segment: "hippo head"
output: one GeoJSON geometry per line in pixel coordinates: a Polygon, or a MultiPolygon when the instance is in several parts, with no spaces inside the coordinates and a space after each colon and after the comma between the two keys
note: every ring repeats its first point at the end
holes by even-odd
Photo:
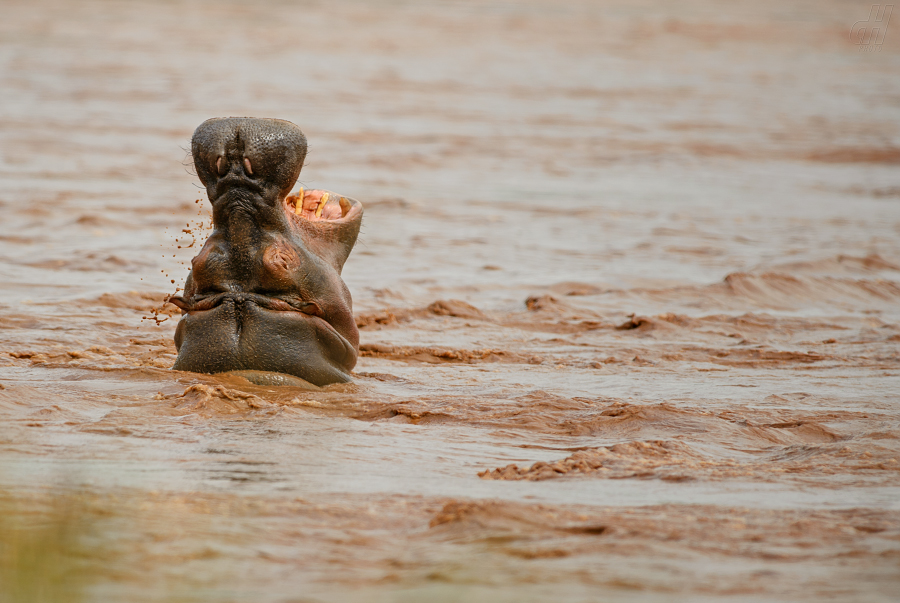
{"type": "Polygon", "coordinates": [[[191,145],[195,169],[211,200],[213,232],[193,261],[182,296],[169,298],[183,313],[174,335],[178,356],[173,369],[196,372],[265,371],[294,375],[316,385],[348,381],[358,355],[358,331],[352,314],[350,294],[339,273],[355,242],[361,225],[362,207],[358,201],[317,189],[288,195],[299,175],[307,151],[306,137],[295,124],[277,119],[219,118],[206,121],[195,130],[191,145]]]}

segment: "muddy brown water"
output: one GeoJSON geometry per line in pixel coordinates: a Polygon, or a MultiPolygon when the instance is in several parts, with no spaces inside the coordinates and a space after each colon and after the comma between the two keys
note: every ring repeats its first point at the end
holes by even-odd
{"type": "Polygon", "coordinates": [[[852,23],[867,17],[871,5],[859,2],[534,2],[508,3],[3,2],[0,44],[0,502],[5,510],[4,597],[27,596],[25,544],[62,532],[28,532],[61,520],[79,542],[55,548],[54,559],[78,570],[78,600],[117,601],[894,601],[900,588],[900,22],[878,52],[862,52],[846,38],[852,23]],[[345,269],[363,342],[355,382],[318,392],[254,386],[241,379],[172,372],[174,316],[159,325],[143,318],[180,283],[205,231],[207,205],[185,152],[193,128],[209,116],[273,116],[297,122],[311,141],[301,183],[356,197],[366,208],[362,236],[345,269]]]}

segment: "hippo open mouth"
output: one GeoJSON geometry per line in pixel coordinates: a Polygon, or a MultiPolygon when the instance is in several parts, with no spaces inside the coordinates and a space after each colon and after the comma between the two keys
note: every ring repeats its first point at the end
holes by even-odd
{"type": "Polygon", "coordinates": [[[299,175],[307,151],[306,137],[296,125],[279,119],[219,118],[203,122],[194,133],[191,146],[195,168],[212,204],[213,232],[194,259],[182,295],[169,298],[184,314],[174,334],[178,355],[173,369],[207,373],[238,371],[268,371],[293,375],[316,385],[348,381],[358,355],[358,331],[352,314],[351,297],[339,274],[358,237],[363,211],[359,201],[321,190],[303,190],[288,196],[299,175]]]}

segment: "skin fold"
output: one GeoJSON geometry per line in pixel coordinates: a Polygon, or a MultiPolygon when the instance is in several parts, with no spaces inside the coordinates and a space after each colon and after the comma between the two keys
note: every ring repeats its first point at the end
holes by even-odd
{"type": "Polygon", "coordinates": [[[173,369],[196,372],[267,371],[292,375],[318,386],[348,381],[358,356],[358,331],[352,313],[351,295],[339,274],[357,239],[363,214],[360,202],[321,189],[287,197],[299,175],[307,151],[306,139],[299,127],[284,120],[248,118],[214,118],[202,123],[194,133],[191,145],[196,172],[207,191],[212,207],[213,232],[194,259],[181,296],[171,296],[170,302],[180,307],[183,315],[174,335],[178,356],[173,369]]]}

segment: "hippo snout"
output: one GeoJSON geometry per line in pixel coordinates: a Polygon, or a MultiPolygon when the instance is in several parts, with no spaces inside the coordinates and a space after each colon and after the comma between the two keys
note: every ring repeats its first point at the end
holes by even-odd
{"type": "Polygon", "coordinates": [[[220,185],[229,183],[226,179],[231,175],[232,181],[255,182],[274,187],[283,196],[287,194],[298,178],[307,150],[307,141],[301,129],[291,122],[275,119],[233,118],[215,118],[206,121],[195,130],[191,144],[193,158],[198,176],[211,194],[210,198],[217,197],[223,192],[220,185]]]}

